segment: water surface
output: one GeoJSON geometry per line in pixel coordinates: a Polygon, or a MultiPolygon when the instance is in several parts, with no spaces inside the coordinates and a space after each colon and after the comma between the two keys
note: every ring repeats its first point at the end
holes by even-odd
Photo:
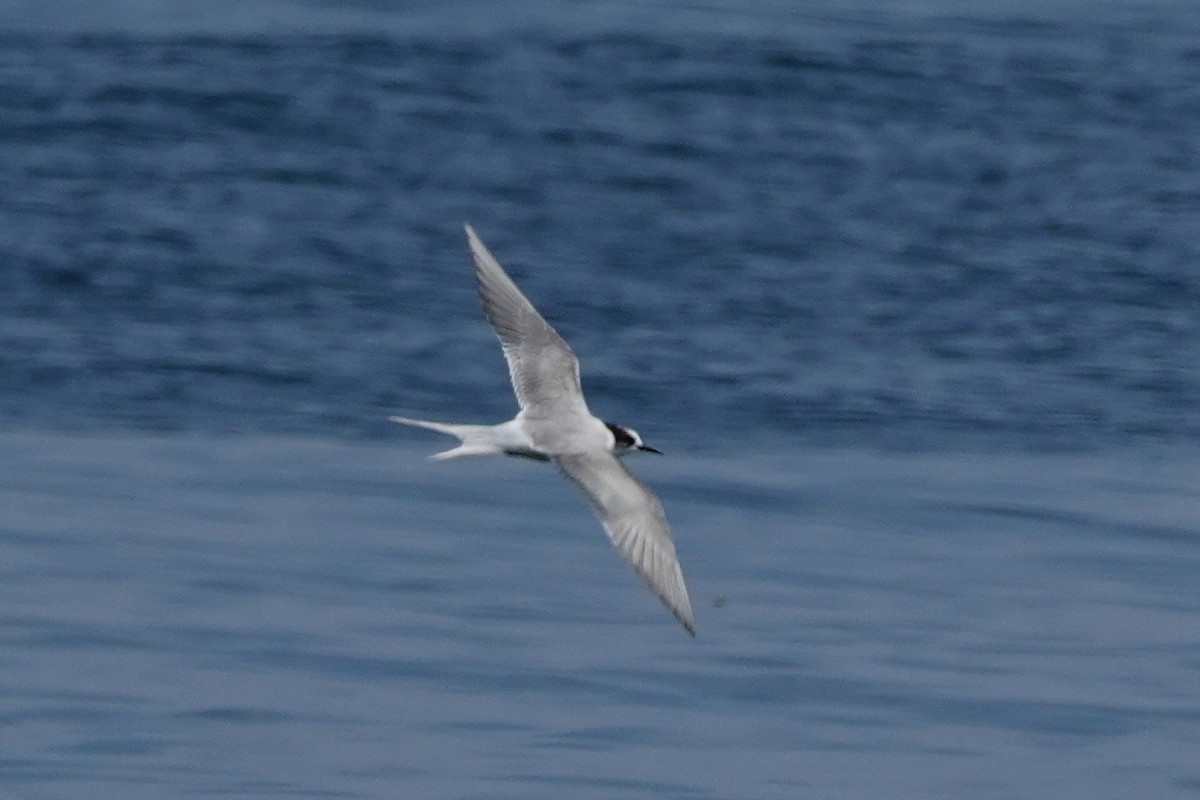
{"type": "Polygon", "coordinates": [[[503,15],[482,4],[260,3],[205,14],[170,4],[0,4],[0,797],[22,798],[307,797],[356,798],[1193,798],[1200,795],[1200,466],[1200,275],[1198,17],[1185,5],[943,5],[781,4],[537,4],[503,15]],[[478,310],[460,224],[469,219],[580,354],[592,409],[635,428],[669,456],[633,462],[667,506],[698,615],[692,642],[619,560],[580,497],[547,466],[514,461],[430,464],[443,439],[386,424],[390,413],[468,421],[502,420],[514,410],[499,351],[478,310]]]}

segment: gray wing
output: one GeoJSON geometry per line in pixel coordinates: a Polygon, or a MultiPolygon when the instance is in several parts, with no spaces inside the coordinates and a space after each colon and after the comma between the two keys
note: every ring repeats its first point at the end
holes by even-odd
{"type": "Polygon", "coordinates": [[[562,472],[583,490],[598,515],[609,538],[647,584],[662,600],[687,631],[695,637],[693,612],[662,505],[653,492],[628,471],[615,456],[608,453],[584,453],[558,456],[554,460],[562,472]]]}
{"type": "Polygon", "coordinates": [[[470,226],[466,224],[465,229],[475,265],[475,273],[484,312],[500,341],[508,364],[513,388],[521,408],[533,416],[551,416],[565,412],[588,413],[580,385],[578,361],[568,345],[537,311],[507,274],[470,226]]]}

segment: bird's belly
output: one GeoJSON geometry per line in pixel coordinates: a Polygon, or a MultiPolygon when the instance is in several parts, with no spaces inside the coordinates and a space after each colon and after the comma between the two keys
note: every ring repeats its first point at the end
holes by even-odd
{"type": "Polygon", "coordinates": [[[601,421],[591,416],[581,416],[574,419],[556,418],[552,420],[541,420],[528,418],[520,420],[525,433],[528,437],[532,450],[550,457],[563,454],[608,450],[611,440],[611,435],[601,421]]]}

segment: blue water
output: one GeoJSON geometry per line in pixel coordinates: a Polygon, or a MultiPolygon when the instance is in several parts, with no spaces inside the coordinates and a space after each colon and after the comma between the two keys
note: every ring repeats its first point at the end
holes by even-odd
{"type": "Polygon", "coordinates": [[[1200,796],[1200,50],[1200,14],[1183,4],[1078,5],[838,4],[530,4],[510,14],[488,4],[276,3],[192,5],[58,0],[0,6],[0,798],[326,797],[369,798],[1184,798],[1200,796]],[[443,439],[386,424],[389,413],[495,422],[514,411],[498,346],[479,313],[461,229],[469,219],[579,354],[593,410],[634,427],[669,456],[632,465],[663,496],[697,610],[698,638],[692,642],[622,564],[574,490],[544,465],[514,461],[429,464],[443,439]]]}

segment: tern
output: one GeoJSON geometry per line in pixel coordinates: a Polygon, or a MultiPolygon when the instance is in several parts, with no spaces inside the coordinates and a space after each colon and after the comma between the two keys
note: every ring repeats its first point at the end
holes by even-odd
{"type": "Polygon", "coordinates": [[[436,460],[485,455],[507,455],[551,462],[586,495],[610,540],[692,637],[696,636],[693,613],[664,510],[657,496],[622,464],[619,458],[634,452],[662,453],[644,442],[634,429],[600,420],[590,412],[582,392],[578,360],[567,343],[541,315],[511,279],[469,224],[465,228],[484,314],[501,343],[520,410],[512,420],[495,425],[455,424],[392,416],[390,421],[432,430],[458,438],[461,444],[431,457],[436,460]]]}

